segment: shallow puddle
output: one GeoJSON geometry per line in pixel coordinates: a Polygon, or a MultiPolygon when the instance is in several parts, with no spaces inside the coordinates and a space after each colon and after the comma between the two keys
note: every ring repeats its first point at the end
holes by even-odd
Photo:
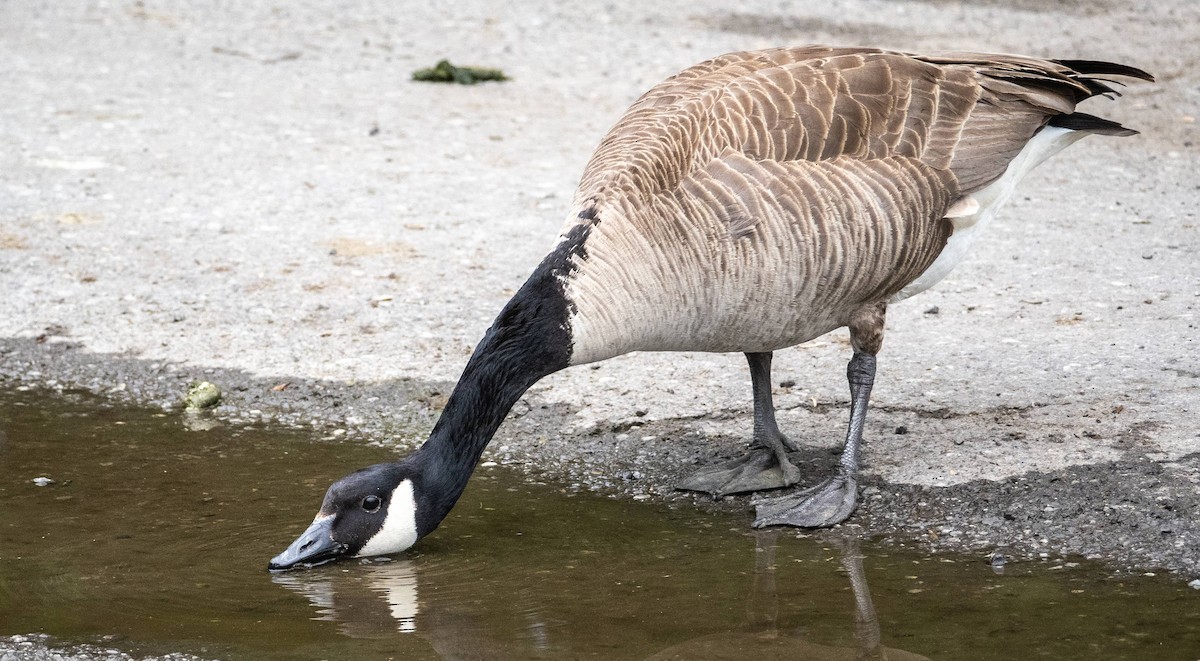
{"type": "Polygon", "coordinates": [[[503,468],[481,469],[448,521],[410,553],[386,562],[352,561],[272,576],[265,563],[307,525],[329,482],[350,470],[388,458],[388,451],[359,445],[323,443],[299,432],[222,426],[191,432],[179,416],[110,406],[83,394],[52,396],[0,390],[0,635],[43,632],[62,643],[98,643],[141,654],[177,651],[227,659],[330,658],[852,659],[862,657],[958,659],[1195,659],[1200,648],[1200,594],[1172,577],[1114,578],[1098,566],[1037,563],[1010,564],[1000,576],[978,558],[921,555],[863,543],[821,544],[788,532],[750,533],[747,518],[565,494],[553,487],[529,485],[503,468]]]}

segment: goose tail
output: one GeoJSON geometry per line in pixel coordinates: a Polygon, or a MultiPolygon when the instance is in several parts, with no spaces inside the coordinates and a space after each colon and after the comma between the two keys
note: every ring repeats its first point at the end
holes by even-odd
{"type": "Polygon", "coordinates": [[[1116,76],[1134,78],[1149,82],[1155,82],[1154,75],[1135,67],[1104,61],[1064,59],[1053,60],[1053,61],[1074,71],[1085,76],[1116,76]]]}
{"type": "Polygon", "coordinates": [[[1118,136],[1132,136],[1140,133],[1136,130],[1128,128],[1116,122],[1085,113],[1075,112],[1068,114],[1062,114],[1052,117],[1048,123],[1051,126],[1101,135],[1118,136]]]}
{"type": "MultiPolygon", "coordinates": [[[[1120,96],[1120,92],[1110,85],[1124,85],[1119,80],[1115,80],[1111,77],[1131,78],[1151,82],[1156,81],[1153,75],[1139,68],[1107,61],[1062,59],[1053,61],[1070,70],[1067,74],[1071,79],[1087,87],[1089,93],[1084,97],[1101,96],[1111,97],[1120,96]]],[[[1101,135],[1118,136],[1132,136],[1140,133],[1116,122],[1079,111],[1054,116],[1047,123],[1051,126],[1101,135]]]]}

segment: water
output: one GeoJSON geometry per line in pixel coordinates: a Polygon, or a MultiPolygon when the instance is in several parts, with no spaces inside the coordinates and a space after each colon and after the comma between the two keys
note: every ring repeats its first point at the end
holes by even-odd
{"type": "Polygon", "coordinates": [[[747,518],[565,494],[555,487],[529,485],[502,468],[482,469],[443,528],[391,562],[345,562],[276,576],[265,571],[266,562],[305,527],[330,481],[353,469],[388,458],[386,449],[320,442],[300,432],[220,426],[191,432],[181,416],[113,407],[81,394],[51,396],[0,390],[0,635],[42,632],[63,643],[95,642],[140,654],[180,651],[226,659],[345,658],[853,659],[864,650],[884,650],[889,658],[980,659],[1195,659],[1200,652],[1200,594],[1174,578],[1114,577],[1097,566],[1056,563],[1011,563],[1001,576],[979,557],[928,556],[849,541],[821,544],[790,533],[750,533],[747,518]],[[55,483],[38,487],[32,480],[45,476],[55,483]]]}

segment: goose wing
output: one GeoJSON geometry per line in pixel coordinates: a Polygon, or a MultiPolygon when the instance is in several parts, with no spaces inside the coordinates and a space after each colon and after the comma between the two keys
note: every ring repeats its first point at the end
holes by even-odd
{"type": "Polygon", "coordinates": [[[645,196],[675,188],[684,179],[730,149],[754,160],[781,162],[841,158],[872,160],[892,156],[912,158],[937,169],[947,169],[955,175],[957,195],[966,195],[997,179],[1028,140],[1055,116],[1072,114],[1076,103],[1090,96],[1114,92],[1098,75],[1149,77],[1139,70],[1101,62],[1047,60],[971,53],[923,56],[876,50],[810,46],[732,53],[696,65],[660,83],[637,100],[602,141],[585,170],[576,198],[576,210],[614,196],[645,196]]]}
{"type": "Polygon", "coordinates": [[[1016,57],[965,54],[925,57],[875,50],[808,47],[729,54],[694,66],[654,87],[636,102],[602,141],[586,168],[563,236],[582,242],[565,277],[575,364],[635,350],[770,351],[810,339],[845,324],[861,306],[889,299],[925,273],[941,255],[956,229],[949,217],[971,215],[972,193],[998,179],[1034,134],[1056,118],[1123,131],[1118,125],[1073,114],[1075,102],[1112,89],[1087,73],[1124,75],[1104,63],[1069,64],[1016,57]]]}

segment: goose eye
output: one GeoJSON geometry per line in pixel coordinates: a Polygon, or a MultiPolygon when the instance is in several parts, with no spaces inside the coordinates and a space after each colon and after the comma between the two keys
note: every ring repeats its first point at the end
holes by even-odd
{"type": "Polygon", "coordinates": [[[376,512],[380,509],[382,502],[378,496],[370,495],[363,499],[362,504],[362,509],[370,513],[376,512]]]}

